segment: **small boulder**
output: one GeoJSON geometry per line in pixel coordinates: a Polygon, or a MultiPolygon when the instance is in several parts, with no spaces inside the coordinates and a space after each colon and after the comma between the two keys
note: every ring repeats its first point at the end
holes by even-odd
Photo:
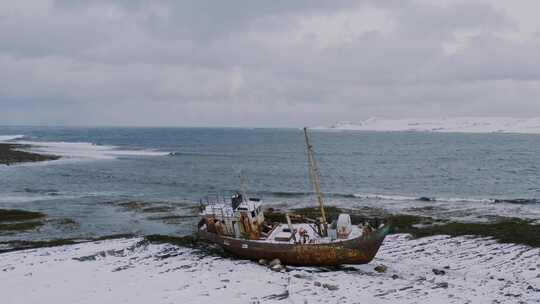
{"type": "Polygon", "coordinates": [[[332,291],[337,290],[340,288],[336,285],[325,283],[321,285],[323,286],[322,287],[332,291]]]}
{"type": "Polygon", "coordinates": [[[390,277],[393,279],[394,279],[394,280],[399,278],[400,277],[396,274],[394,274],[390,277]]]}
{"type": "Polygon", "coordinates": [[[379,265],[377,266],[373,269],[377,272],[381,273],[385,273],[387,270],[387,266],[383,265],[379,265]]]}
{"type": "Polygon", "coordinates": [[[271,261],[270,262],[268,265],[270,266],[268,267],[274,267],[276,265],[281,265],[281,261],[280,260],[276,258],[277,259],[274,259],[271,261]]]}
{"type": "Polygon", "coordinates": [[[530,284],[527,288],[527,290],[533,291],[536,292],[540,292],[540,289],[538,289],[534,287],[531,285],[530,284]]]}
{"type": "Polygon", "coordinates": [[[321,282],[317,281],[315,281],[314,284],[314,286],[321,287],[322,286],[321,282]]]}
{"type": "Polygon", "coordinates": [[[447,273],[443,270],[435,269],[432,269],[433,273],[436,275],[444,275],[447,273]]]}
{"type": "Polygon", "coordinates": [[[268,263],[269,262],[265,259],[261,259],[257,262],[261,265],[267,265],[268,263]]]}
{"type": "Polygon", "coordinates": [[[280,272],[285,270],[285,267],[284,266],[280,264],[277,264],[269,268],[273,271],[280,272]]]}
{"type": "Polygon", "coordinates": [[[449,287],[447,286],[449,286],[447,282],[439,282],[441,283],[437,283],[435,288],[445,288],[445,289],[449,287]]]}

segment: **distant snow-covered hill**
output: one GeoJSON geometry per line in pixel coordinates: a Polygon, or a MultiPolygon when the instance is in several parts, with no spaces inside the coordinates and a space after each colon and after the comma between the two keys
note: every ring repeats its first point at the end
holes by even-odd
{"type": "Polygon", "coordinates": [[[314,128],[320,130],[348,130],[371,131],[407,131],[430,132],[452,132],[475,133],[517,133],[540,134],[540,117],[534,118],[524,118],[492,117],[460,117],[458,118],[433,118],[411,119],[396,119],[372,118],[358,122],[342,121],[327,127],[320,127],[314,128]]]}

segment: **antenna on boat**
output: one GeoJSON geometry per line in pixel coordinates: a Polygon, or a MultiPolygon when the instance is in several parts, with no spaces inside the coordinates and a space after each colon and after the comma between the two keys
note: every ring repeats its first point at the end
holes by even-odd
{"type": "MultiPolygon", "coordinates": [[[[326,228],[327,224],[326,216],[324,206],[324,198],[320,188],[320,178],[318,166],[314,155],[313,146],[311,145],[307,129],[306,127],[303,128],[307,149],[308,162],[310,171],[310,179],[313,185],[316,194],[320,209],[321,214],[322,226],[326,228]]],[[[326,234],[326,229],[323,230],[321,234],[324,235],[326,234]]]]}
{"type": "Polygon", "coordinates": [[[242,170],[241,169],[239,177],[240,179],[240,190],[239,188],[241,195],[242,193],[243,199],[245,202],[247,199],[247,181],[245,176],[244,175],[242,170]]]}

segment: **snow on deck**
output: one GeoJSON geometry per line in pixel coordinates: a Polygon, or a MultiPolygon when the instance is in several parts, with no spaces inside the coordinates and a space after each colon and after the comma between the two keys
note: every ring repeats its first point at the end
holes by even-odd
{"type": "Polygon", "coordinates": [[[392,235],[387,238],[376,260],[370,264],[343,268],[337,272],[318,268],[289,268],[289,272],[274,272],[253,262],[198,255],[190,249],[169,245],[149,245],[138,239],[121,239],[0,254],[0,291],[2,303],[12,304],[51,303],[295,303],[534,303],[540,303],[540,249],[520,245],[500,244],[488,239],[441,236],[412,240],[406,235],[392,235]],[[385,273],[374,272],[374,267],[381,264],[388,266],[385,273]]]}
{"type": "MultiPolygon", "coordinates": [[[[351,225],[351,232],[346,239],[332,239],[328,237],[320,237],[317,233],[314,225],[305,223],[301,223],[297,224],[291,224],[296,231],[295,237],[297,241],[302,239],[299,233],[300,230],[303,229],[309,237],[310,243],[322,244],[323,243],[329,243],[339,241],[344,241],[356,238],[362,236],[362,229],[355,225],[351,225]]],[[[280,224],[274,229],[267,239],[260,242],[277,243],[289,243],[291,244],[296,243],[292,237],[289,242],[280,241],[276,240],[276,237],[290,235],[292,234],[289,232],[284,232],[284,228],[288,230],[289,226],[286,224],[280,224]]]]}

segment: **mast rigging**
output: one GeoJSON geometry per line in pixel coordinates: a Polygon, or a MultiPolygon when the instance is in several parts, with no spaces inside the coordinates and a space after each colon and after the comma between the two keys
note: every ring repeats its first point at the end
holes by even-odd
{"type": "Polygon", "coordinates": [[[320,178],[318,166],[315,158],[313,148],[310,142],[308,132],[306,127],[304,127],[304,133],[307,149],[308,162],[310,171],[310,179],[314,188],[319,205],[321,214],[321,224],[326,228],[327,223],[325,211],[324,206],[324,197],[321,191],[320,186],[320,178]]]}

